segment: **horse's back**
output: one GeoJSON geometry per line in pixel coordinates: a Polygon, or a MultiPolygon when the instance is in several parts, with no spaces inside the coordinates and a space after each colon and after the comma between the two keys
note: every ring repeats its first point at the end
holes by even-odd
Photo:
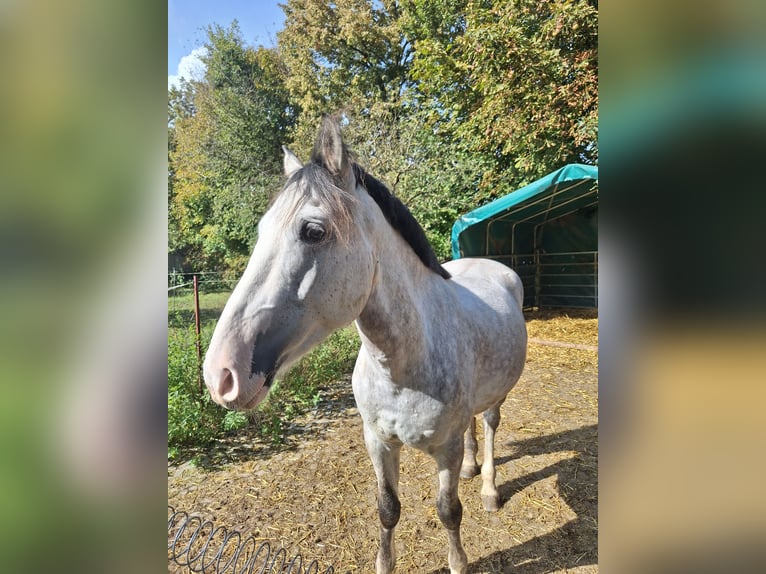
{"type": "Polygon", "coordinates": [[[523,303],[523,287],[520,277],[510,268],[496,261],[483,258],[463,258],[446,262],[444,266],[457,282],[472,290],[480,283],[487,281],[496,283],[511,294],[520,309],[523,303]]]}

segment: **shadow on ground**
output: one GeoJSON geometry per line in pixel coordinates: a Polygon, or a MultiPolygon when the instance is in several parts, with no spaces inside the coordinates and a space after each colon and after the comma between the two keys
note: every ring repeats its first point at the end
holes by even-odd
{"type": "MultiPolygon", "coordinates": [[[[577,517],[553,531],[483,557],[469,564],[469,572],[491,572],[501,574],[544,574],[598,563],[597,518],[597,491],[598,487],[597,466],[597,425],[590,425],[576,429],[521,441],[509,441],[508,445],[516,448],[514,455],[496,459],[496,465],[506,464],[524,456],[533,456],[562,451],[576,451],[576,455],[532,473],[517,478],[498,486],[501,498],[501,504],[506,505],[513,496],[538,481],[555,476],[560,495],[577,517]]],[[[450,570],[442,568],[430,574],[448,574],[450,570]]]]}

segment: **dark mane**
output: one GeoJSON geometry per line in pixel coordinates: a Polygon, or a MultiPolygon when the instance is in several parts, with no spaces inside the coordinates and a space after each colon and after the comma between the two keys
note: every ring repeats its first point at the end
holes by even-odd
{"type": "Polygon", "coordinates": [[[357,183],[362,185],[380,208],[385,218],[388,222],[412,248],[424,265],[447,280],[451,277],[450,273],[442,267],[428,241],[423,229],[409,210],[383,183],[363,170],[360,166],[354,163],[353,167],[357,183]]]}

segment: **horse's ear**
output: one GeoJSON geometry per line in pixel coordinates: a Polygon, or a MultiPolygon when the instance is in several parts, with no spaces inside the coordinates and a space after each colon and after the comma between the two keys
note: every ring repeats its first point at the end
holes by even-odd
{"type": "Polygon", "coordinates": [[[336,119],[326,114],[323,119],[315,145],[311,157],[312,161],[324,166],[332,175],[342,180],[346,180],[350,172],[350,157],[345,145],[342,140],[340,125],[336,119]]]}
{"type": "Polygon", "coordinates": [[[289,150],[286,146],[282,146],[284,154],[283,163],[285,175],[289,178],[297,171],[303,167],[303,165],[295,154],[289,150]]]}

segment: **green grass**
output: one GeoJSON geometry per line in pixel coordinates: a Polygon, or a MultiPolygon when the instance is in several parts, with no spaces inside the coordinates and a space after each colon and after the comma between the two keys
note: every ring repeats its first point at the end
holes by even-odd
{"type": "MultiPolygon", "coordinates": [[[[284,439],[285,423],[315,406],[322,387],[351,373],[360,343],[356,330],[351,326],[335,332],[323,343],[302,359],[282,379],[277,381],[264,402],[254,411],[247,414],[228,411],[213,403],[205,389],[200,393],[194,329],[193,298],[191,294],[169,296],[168,325],[168,458],[180,456],[184,448],[204,446],[220,436],[249,427],[275,443],[281,443],[284,439]]],[[[202,354],[206,350],[217,320],[229,296],[229,292],[200,293],[202,354]]]]}
{"type": "MultiPolygon", "coordinates": [[[[168,324],[169,328],[184,328],[194,324],[194,305],[192,292],[174,295],[168,297],[168,324]]],[[[223,308],[230,295],[230,292],[222,292],[200,293],[199,300],[200,304],[201,324],[203,327],[207,325],[214,325],[223,308]]]]}

